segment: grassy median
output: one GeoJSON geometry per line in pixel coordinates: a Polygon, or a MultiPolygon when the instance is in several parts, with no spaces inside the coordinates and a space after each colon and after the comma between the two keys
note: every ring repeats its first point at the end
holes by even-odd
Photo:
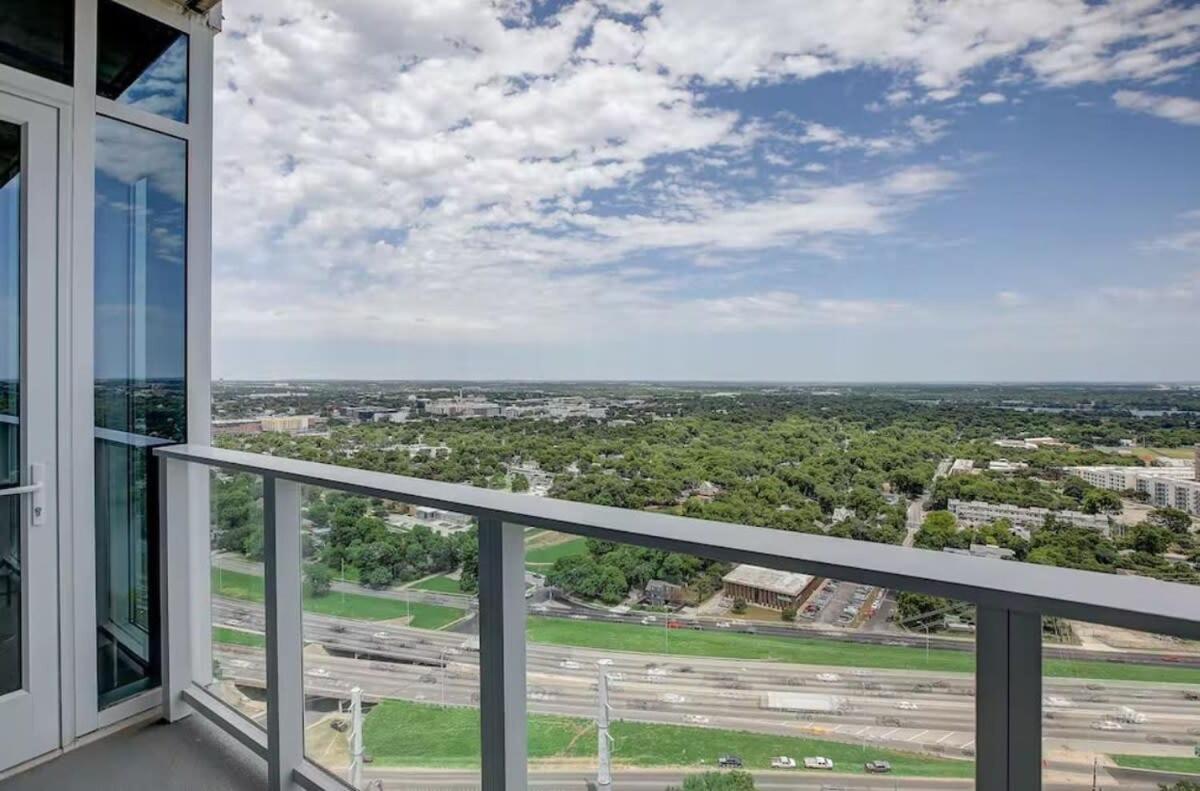
{"type": "MultiPolygon", "coordinates": [[[[304,595],[303,611],[332,616],[373,621],[405,618],[411,611],[413,627],[433,630],[440,629],[465,616],[465,611],[459,608],[415,602],[407,602],[385,597],[336,592],[330,592],[321,596],[304,595]]],[[[215,568],[211,570],[212,594],[242,600],[260,602],[264,600],[264,581],[260,576],[215,568]]]]}
{"type": "MultiPolygon", "coordinates": [[[[718,729],[617,721],[612,724],[610,732],[614,740],[613,759],[617,765],[645,767],[674,766],[712,767],[720,754],[739,754],[748,769],[768,769],[772,756],[787,755],[800,761],[807,756],[831,757],[839,771],[861,772],[865,760],[885,759],[892,763],[895,775],[958,778],[973,777],[972,762],[933,758],[918,754],[870,748],[864,751],[861,745],[718,729]]],[[[427,704],[390,700],[377,705],[366,718],[364,729],[365,748],[377,765],[453,767],[479,766],[479,711],[471,708],[443,708],[427,704]]],[[[594,759],[597,748],[596,726],[591,720],[560,716],[530,715],[528,727],[530,760],[594,759]]]]}
{"type": "MultiPolygon", "coordinates": [[[[919,647],[863,644],[829,639],[759,635],[678,629],[665,634],[661,627],[544,617],[531,617],[528,626],[529,640],[533,642],[602,649],[662,654],[668,644],[671,655],[762,660],[801,664],[918,671],[974,673],[975,657],[972,652],[936,649],[928,651],[919,647]]],[[[1142,665],[1116,662],[1046,659],[1043,666],[1045,676],[1054,677],[1200,684],[1200,668],[1142,665]]]]}
{"type": "Polygon", "coordinates": [[[1126,768],[1132,768],[1170,772],[1200,774],[1200,757],[1177,757],[1115,754],[1110,756],[1117,765],[1126,768]]]}
{"type": "Polygon", "coordinates": [[[261,648],[265,647],[265,635],[253,632],[249,632],[215,625],[212,630],[212,641],[216,643],[261,648]]]}

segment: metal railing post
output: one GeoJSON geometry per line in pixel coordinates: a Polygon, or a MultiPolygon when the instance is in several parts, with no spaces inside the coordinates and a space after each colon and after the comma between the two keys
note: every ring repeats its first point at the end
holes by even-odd
{"type": "Polygon", "coordinates": [[[479,626],[482,786],[485,791],[500,791],[526,788],[527,725],[526,720],[526,684],[524,532],[520,525],[504,523],[491,519],[481,519],[479,525],[479,626]]]}
{"type": "Polygon", "coordinates": [[[293,774],[304,762],[304,706],[302,666],[302,601],[300,511],[301,493],[299,484],[267,475],[263,480],[264,502],[264,564],[265,580],[268,767],[268,790],[275,791],[299,789],[293,774]]]}
{"type": "Polygon", "coordinates": [[[190,552],[188,486],[189,463],[162,457],[158,462],[157,510],[158,514],[160,599],[159,606],[161,682],[163,691],[162,716],[171,723],[190,714],[190,709],[181,694],[193,681],[193,651],[191,643],[193,635],[191,577],[193,566],[190,552]]]}
{"type": "Polygon", "coordinates": [[[976,791],[1037,791],[1042,788],[1041,765],[1041,717],[1042,665],[1041,620],[1040,615],[980,606],[977,613],[976,680],[976,791]]]}

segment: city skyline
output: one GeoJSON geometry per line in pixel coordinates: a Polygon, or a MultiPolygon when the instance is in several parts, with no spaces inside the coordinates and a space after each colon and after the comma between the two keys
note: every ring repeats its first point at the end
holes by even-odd
{"type": "Polygon", "coordinates": [[[214,299],[214,375],[230,378],[817,381],[1181,381],[1200,379],[1200,358],[1188,353],[1200,326],[1200,104],[1200,8],[1181,4],[1027,2],[1011,14],[996,6],[949,8],[918,3],[766,7],[759,13],[665,2],[455,3],[428,9],[360,0],[353,3],[310,3],[292,20],[262,1],[235,4],[217,41],[214,299]],[[321,12],[320,27],[298,21],[321,12]]]}

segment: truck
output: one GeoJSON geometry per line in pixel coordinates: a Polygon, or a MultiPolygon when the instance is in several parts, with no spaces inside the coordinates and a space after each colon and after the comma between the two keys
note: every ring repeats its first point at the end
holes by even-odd
{"type": "Polygon", "coordinates": [[[832,770],[834,767],[834,762],[826,757],[818,756],[816,757],[806,757],[803,762],[805,769],[815,769],[832,770]]]}

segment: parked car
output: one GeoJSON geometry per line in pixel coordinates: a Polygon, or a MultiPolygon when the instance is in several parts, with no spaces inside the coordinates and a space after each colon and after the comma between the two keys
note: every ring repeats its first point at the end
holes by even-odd
{"type": "Polygon", "coordinates": [[[815,757],[806,757],[804,760],[804,767],[807,769],[817,769],[832,770],[834,767],[834,762],[826,757],[819,756],[815,757]]]}
{"type": "Polygon", "coordinates": [[[718,764],[720,768],[743,768],[743,761],[739,756],[733,755],[723,755],[719,757],[718,764]]]}
{"type": "Polygon", "coordinates": [[[796,762],[794,759],[787,756],[776,756],[771,759],[771,767],[775,769],[791,769],[796,768],[796,762]]]}
{"type": "Polygon", "coordinates": [[[864,766],[864,768],[867,773],[881,774],[891,772],[892,767],[888,761],[882,760],[874,760],[867,762],[864,766]]]}

